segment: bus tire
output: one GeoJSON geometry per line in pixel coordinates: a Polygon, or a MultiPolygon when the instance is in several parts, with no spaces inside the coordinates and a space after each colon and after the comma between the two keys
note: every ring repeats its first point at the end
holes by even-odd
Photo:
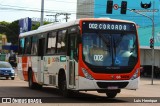
{"type": "Polygon", "coordinates": [[[33,71],[29,70],[28,77],[28,85],[30,89],[35,89],[36,87],[36,85],[33,81],[33,77],[32,72],[33,71]]]}
{"type": "Polygon", "coordinates": [[[117,94],[117,92],[109,92],[111,93],[106,93],[107,97],[110,98],[115,98],[117,94]]]}
{"type": "Polygon", "coordinates": [[[36,83],[36,85],[35,89],[40,90],[42,89],[42,85],[36,83]]]}
{"type": "Polygon", "coordinates": [[[67,88],[66,80],[63,80],[62,85],[62,95],[65,97],[69,97],[69,94],[67,88]]]}
{"type": "Polygon", "coordinates": [[[66,97],[70,97],[70,92],[67,88],[67,86],[66,77],[64,72],[61,72],[59,75],[59,89],[62,95],[62,96],[66,97]]]}
{"type": "Polygon", "coordinates": [[[30,69],[28,76],[28,84],[30,89],[35,89],[39,90],[42,89],[42,85],[38,84],[39,83],[35,83],[34,84],[33,79],[32,71],[30,69]]]}

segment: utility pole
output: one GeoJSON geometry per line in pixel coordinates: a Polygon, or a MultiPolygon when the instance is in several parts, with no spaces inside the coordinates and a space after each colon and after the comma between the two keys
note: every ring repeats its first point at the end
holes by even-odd
{"type": "Polygon", "coordinates": [[[63,14],[67,17],[63,19],[67,20],[65,21],[67,22],[69,18],[68,16],[72,14],[69,13],[65,13],[63,14]]]}
{"type": "Polygon", "coordinates": [[[153,28],[155,28],[154,23],[154,11],[155,7],[154,9],[155,3],[155,1],[153,0],[153,14],[152,21],[153,19],[152,32],[152,37],[153,41],[152,54],[152,79],[151,84],[153,85],[154,71],[155,60],[155,56],[154,51],[155,53],[154,48],[154,44],[155,42],[154,37],[154,33],[155,29],[153,28]]]}
{"type": "Polygon", "coordinates": [[[43,20],[44,12],[44,0],[41,0],[41,13],[40,26],[44,25],[43,24],[43,20]]]}
{"type": "Polygon", "coordinates": [[[57,16],[64,15],[66,17],[64,18],[66,21],[67,22],[70,17],[68,16],[72,14],[68,13],[57,13],[54,15],[46,15],[49,16],[54,16],[55,18],[55,22],[59,22],[57,20],[57,16]]]}
{"type": "MultiPolygon", "coordinates": [[[[133,9],[126,8],[128,9],[126,10],[128,10],[135,13],[143,16],[151,20],[152,22],[152,37],[153,41],[152,54],[152,73],[151,78],[152,76],[151,81],[151,85],[153,85],[153,78],[154,74],[153,76],[154,72],[154,66],[155,62],[153,61],[155,61],[154,48],[154,42],[155,44],[154,39],[154,30],[155,32],[154,28],[155,30],[154,23],[154,6],[153,7],[153,17],[152,18],[144,14],[138,12],[133,9]]],[[[154,4],[154,2],[153,0],[153,6],[154,4]]]]}
{"type": "Polygon", "coordinates": [[[59,13],[57,13],[54,15],[45,15],[48,16],[53,16],[55,18],[55,22],[59,22],[57,21],[57,17],[61,14],[59,13]]]}

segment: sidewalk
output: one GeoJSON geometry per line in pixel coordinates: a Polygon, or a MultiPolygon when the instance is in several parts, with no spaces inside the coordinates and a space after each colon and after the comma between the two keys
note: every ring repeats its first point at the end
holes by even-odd
{"type": "Polygon", "coordinates": [[[120,94],[117,95],[117,97],[160,97],[160,79],[154,79],[153,81],[153,85],[151,85],[151,78],[141,78],[140,80],[140,84],[139,89],[135,90],[137,91],[131,90],[129,90],[123,89],[120,94]]]}

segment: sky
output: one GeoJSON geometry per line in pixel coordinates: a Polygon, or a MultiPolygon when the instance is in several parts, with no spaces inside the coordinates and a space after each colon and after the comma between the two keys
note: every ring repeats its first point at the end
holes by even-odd
{"type": "MultiPolygon", "coordinates": [[[[40,14],[41,6],[41,0],[0,0],[0,21],[12,22],[16,20],[22,19],[27,17],[31,18],[35,21],[36,19],[36,21],[40,20],[41,12],[40,14]]],[[[68,21],[71,20],[76,19],[76,10],[77,0],[44,0],[44,20],[53,21],[56,19],[52,16],[46,16],[49,15],[55,15],[57,13],[71,13],[70,18],[68,21]]],[[[63,15],[59,16],[57,18],[59,22],[64,22],[65,20],[64,21],[65,16],[63,15]]]]}

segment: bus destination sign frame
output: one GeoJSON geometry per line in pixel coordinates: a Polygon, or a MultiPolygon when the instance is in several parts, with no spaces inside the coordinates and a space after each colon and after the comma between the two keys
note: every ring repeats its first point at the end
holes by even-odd
{"type": "Polygon", "coordinates": [[[132,23],[127,23],[113,22],[84,22],[82,23],[83,29],[83,31],[86,30],[84,31],[95,30],[110,31],[136,31],[136,25],[132,23]]]}

